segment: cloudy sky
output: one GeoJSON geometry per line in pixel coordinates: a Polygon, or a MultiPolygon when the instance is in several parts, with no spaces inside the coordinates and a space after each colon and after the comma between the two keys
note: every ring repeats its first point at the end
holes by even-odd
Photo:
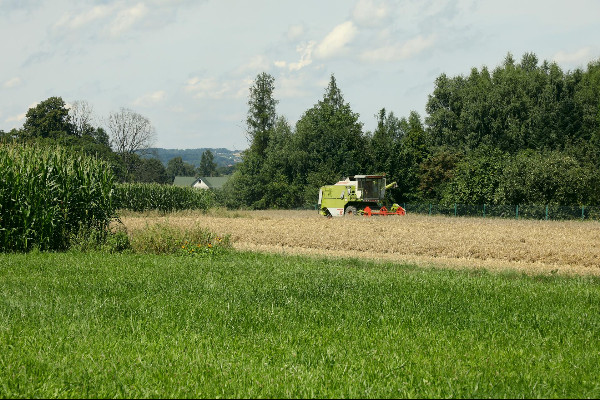
{"type": "Polygon", "coordinates": [[[496,68],[510,51],[518,61],[526,51],[535,53],[540,60],[556,61],[565,71],[586,67],[587,63],[600,58],[600,1],[596,0],[448,0],[301,0],[0,0],[0,130],[22,127],[27,109],[50,97],[59,96],[68,103],[82,99],[92,106],[99,127],[109,114],[124,106],[149,118],[157,132],[156,147],[175,148],[222,147],[241,150],[246,148],[245,122],[249,89],[255,76],[264,71],[275,77],[275,98],[279,100],[277,111],[293,124],[322,97],[332,73],[353,111],[359,113],[365,131],[375,129],[375,114],[383,107],[402,118],[414,110],[424,116],[427,97],[432,91],[434,79],[442,73],[466,76],[472,67],[496,68]]]}

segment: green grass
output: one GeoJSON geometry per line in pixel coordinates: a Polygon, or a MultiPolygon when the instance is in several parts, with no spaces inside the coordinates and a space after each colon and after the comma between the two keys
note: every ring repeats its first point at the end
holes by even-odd
{"type": "Polygon", "coordinates": [[[0,397],[170,397],[321,397],[425,397],[596,398],[600,396],[600,281],[592,278],[532,277],[510,274],[440,270],[349,260],[331,260],[235,252],[201,257],[193,256],[87,253],[35,253],[25,254],[0,254],[0,397]]]}

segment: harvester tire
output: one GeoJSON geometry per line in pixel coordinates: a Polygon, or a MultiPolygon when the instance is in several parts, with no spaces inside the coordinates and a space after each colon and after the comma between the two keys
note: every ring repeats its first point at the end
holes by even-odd
{"type": "Polygon", "coordinates": [[[357,210],[357,208],[353,206],[347,206],[344,212],[344,216],[356,216],[358,215],[357,210]]]}

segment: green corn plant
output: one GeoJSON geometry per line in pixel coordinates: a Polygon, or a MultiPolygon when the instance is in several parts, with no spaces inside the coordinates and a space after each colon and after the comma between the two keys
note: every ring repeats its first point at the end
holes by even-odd
{"type": "Polygon", "coordinates": [[[114,186],[114,178],[110,169],[104,162],[86,156],[76,155],[61,147],[45,148],[29,145],[1,144],[0,152],[0,251],[27,251],[34,247],[44,250],[61,250],[69,247],[69,239],[81,228],[106,230],[115,213],[112,201],[112,193],[114,186]]]}
{"type": "Polygon", "coordinates": [[[115,188],[114,199],[114,204],[117,209],[129,210],[139,212],[153,210],[168,212],[193,209],[206,211],[213,203],[213,196],[212,192],[198,189],[151,183],[130,183],[128,184],[117,184],[115,188]]]}

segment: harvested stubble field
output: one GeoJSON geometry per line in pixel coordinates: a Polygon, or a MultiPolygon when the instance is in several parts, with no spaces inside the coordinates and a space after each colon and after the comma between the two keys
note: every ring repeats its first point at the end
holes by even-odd
{"type": "Polygon", "coordinates": [[[297,254],[367,258],[377,260],[416,263],[422,266],[437,266],[457,268],[484,268],[497,271],[511,270],[533,274],[577,274],[600,275],[600,223],[592,221],[545,221],[412,215],[401,217],[358,217],[326,219],[314,211],[212,211],[207,214],[196,212],[175,213],[166,215],[151,213],[122,215],[121,220],[131,234],[157,223],[166,224],[185,230],[195,227],[206,228],[217,234],[230,234],[234,249],[297,254]]]}

